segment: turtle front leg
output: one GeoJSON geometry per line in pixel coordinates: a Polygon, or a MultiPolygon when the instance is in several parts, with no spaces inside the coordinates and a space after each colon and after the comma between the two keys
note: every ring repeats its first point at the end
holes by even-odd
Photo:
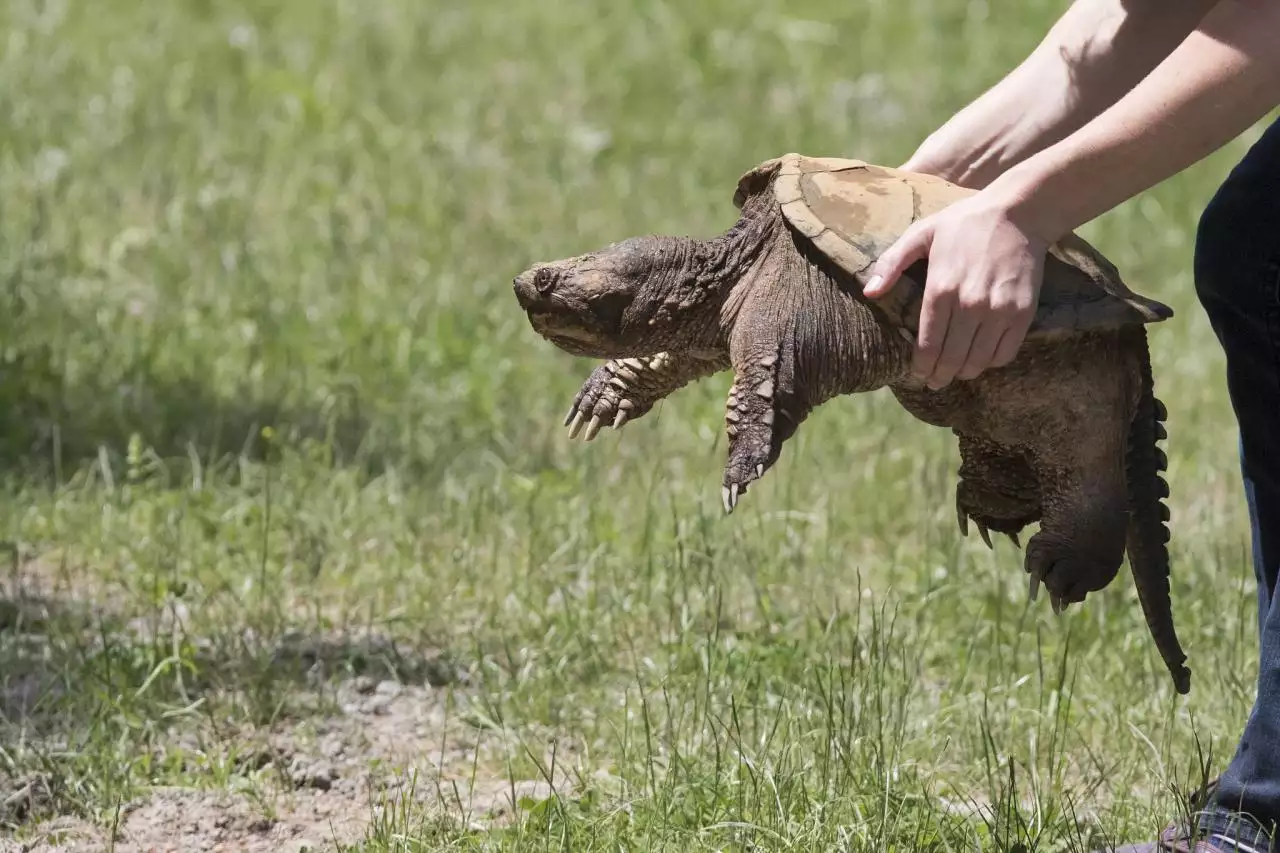
{"type": "Polygon", "coordinates": [[[723,500],[726,512],[731,512],[751,482],[760,479],[778,459],[782,446],[814,409],[836,396],[879,389],[906,370],[911,348],[900,336],[878,322],[870,310],[844,293],[833,279],[794,250],[783,252],[779,266],[760,276],[761,283],[740,306],[728,345],[735,375],[725,411],[729,448],[723,479],[723,500]]]}
{"type": "Polygon", "coordinates": [[[767,345],[735,365],[735,380],[729,392],[725,413],[725,427],[729,440],[729,451],[724,471],[722,495],[725,511],[731,513],[750,482],[760,479],[777,458],[783,441],[794,432],[797,422],[792,400],[779,376],[777,347],[768,350],[767,345]]]}
{"type": "Polygon", "coordinates": [[[617,430],[629,421],[643,416],[659,401],[690,382],[706,377],[730,367],[727,354],[704,357],[686,353],[661,352],[647,357],[610,360],[593,371],[575,397],[564,422],[569,429],[569,438],[576,438],[585,423],[584,440],[592,441],[602,425],[608,424],[617,430]]]}

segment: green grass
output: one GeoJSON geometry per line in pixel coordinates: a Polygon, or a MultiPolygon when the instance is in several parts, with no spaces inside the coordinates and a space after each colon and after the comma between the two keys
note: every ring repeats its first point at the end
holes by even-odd
{"type": "Polygon", "coordinates": [[[568,256],[640,232],[711,235],[733,222],[732,187],[740,172],[785,150],[900,163],[924,135],[1021,59],[1062,5],[1038,0],[1013,10],[945,0],[555,3],[298,0],[94,4],[13,0],[0,15],[0,538],[13,544],[0,610],[0,827],[31,844],[61,815],[110,832],[136,804],[171,786],[230,791],[272,815],[287,770],[251,755],[264,738],[307,731],[340,713],[336,689],[357,676],[428,685],[466,741],[448,779],[415,754],[402,756],[425,796],[378,792],[346,845],[362,850],[1080,850],[1104,839],[1144,837],[1178,812],[1173,787],[1198,782],[1202,746],[1220,771],[1250,708],[1256,668],[1254,591],[1222,358],[1192,291],[1190,265],[1196,217],[1247,138],[1083,229],[1140,290],[1175,306],[1176,318],[1151,330],[1158,391],[1169,406],[1175,617],[1193,669],[1193,695],[1178,700],[1149,639],[1127,577],[1061,618],[1027,601],[1019,551],[962,540],[954,525],[955,440],[906,416],[886,392],[831,402],[816,414],[731,518],[718,509],[725,375],[685,389],[645,419],[587,445],[567,441],[560,420],[591,363],[562,354],[531,332],[511,293],[511,276],[536,260],[568,256]],[[543,778],[573,782],[492,827],[446,807],[455,787],[543,778]]]}

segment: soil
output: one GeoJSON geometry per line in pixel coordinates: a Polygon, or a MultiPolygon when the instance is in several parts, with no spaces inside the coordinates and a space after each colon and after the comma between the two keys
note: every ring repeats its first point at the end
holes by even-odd
{"type": "MultiPolygon", "coordinates": [[[[243,851],[247,853],[292,853],[327,850],[363,839],[382,808],[399,808],[407,798],[426,812],[442,812],[480,828],[506,824],[515,814],[514,804],[527,798],[538,802],[552,795],[552,786],[543,779],[510,780],[501,776],[500,743],[480,743],[474,726],[447,718],[444,690],[357,677],[339,686],[340,710],[337,715],[279,728],[260,747],[248,749],[241,760],[277,782],[252,793],[175,788],[157,789],[123,807],[112,849],[109,829],[65,817],[46,822],[19,842],[0,842],[0,850],[28,853],[92,853],[113,849],[122,853],[185,853],[199,851],[243,851]]],[[[555,780],[561,794],[573,786],[568,777],[555,780]]]]}
{"type": "MultiPolygon", "coordinates": [[[[448,658],[427,656],[406,666],[398,680],[376,679],[366,675],[300,684],[290,703],[309,712],[294,714],[269,727],[239,732],[190,731],[174,736],[197,752],[213,741],[233,755],[237,772],[227,789],[167,787],[150,790],[121,806],[115,829],[66,815],[23,827],[18,837],[0,837],[0,853],[106,853],[195,853],[199,851],[242,851],[246,853],[295,853],[328,850],[363,839],[384,810],[445,818],[480,829],[504,825],[514,818],[518,803],[548,799],[554,788],[545,779],[508,776],[508,756],[523,758],[526,747],[468,711],[472,689],[452,675],[448,658]]],[[[371,656],[384,655],[389,641],[375,636],[358,638],[299,638],[279,653],[314,674],[324,675],[325,662],[338,652],[349,655],[354,643],[371,656]]],[[[10,604],[10,629],[24,625],[34,646],[40,646],[39,624],[59,599],[46,584],[21,590],[0,582],[0,604],[10,604]]],[[[0,680],[0,719],[20,719],[52,685],[14,672],[0,680]]],[[[0,772],[0,814],[33,811],[31,805],[48,799],[40,778],[13,780],[0,772]]],[[[565,747],[561,744],[557,760],[541,754],[543,767],[557,766],[554,792],[567,795],[574,787],[565,770],[565,747]]]]}

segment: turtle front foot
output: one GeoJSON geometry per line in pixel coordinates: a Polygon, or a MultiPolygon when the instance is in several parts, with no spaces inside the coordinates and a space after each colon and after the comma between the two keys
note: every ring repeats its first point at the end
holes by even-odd
{"type": "Polygon", "coordinates": [[[595,369],[576,395],[564,422],[572,440],[585,428],[584,439],[590,442],[605,424],[617,429],[649,412],[658,402],[690,382],[712,375],[729,365],[727,354],[718,352],[700,354],[688,353],[673,353],[664,351],[646,357],[613,359],[595,369]]]}
{"type": "Polygon", "coordinates": [[[582,433],[585,441],[592,441],[604,424],[618,430],[631,419],[643,415],[651,406],[635,386],[646,366],[637,359],[609,360],[594,370],[578,392],[564,421],[570,440],[582,433]]]}
{"type": "Polygon", "coordinates": [[[731,513],[751,482],[759,480],[778,458],[780,446],[795,430],[795,424],[783,408],[776,405],[773,378],[768,377],[757,380],[737,380],[730,390],[725,413],[725,426],[729,441],[728,455],[724,471],[722,497],[725,513],[731,513]]]}

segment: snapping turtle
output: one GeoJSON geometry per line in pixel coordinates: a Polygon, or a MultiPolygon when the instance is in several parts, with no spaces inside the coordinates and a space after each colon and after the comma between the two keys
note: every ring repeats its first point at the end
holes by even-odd
{"type": "Polygon", "coordinates": [[[1157,447],[1167,412],[1154,395],[1145,325],[1172,317],[1171,308],[1130,291],[1111,262],[1073,233],[1048,249],[1036,317],[1014,362],[934,391],[909,374],[927,261],[915,263],[892,291],[876,301],[862,295],[863,279],[872,263],[912,222],[974,192],[937,178],[849,159],[813,158],[793,153],[762,163],[741,177],[733,200],[741,215],[728,231],[709,240],[651,236],[633,238],[581,256],[536,265],[514,278],[515,295],[536,332],[570,354],[611,359],[594,370],[575,398],[564,424],[590,441],[605,423],[617,429],[687,383],[732,367],[734,378],[724,418],[730,445],[722,483],[726,512],[777,460],[782,446],[812,410],[834,396],[888,388],[911,415],[957,434],[961,459],[955,504],[962,535],[972,521],[990,548],[990,530],[1017,537],[1026,525],[1040,522],[1024,553],[1032,601],[1043,582],[1055,613],[1112,583],[1127,553],[1148,628],[1180,694],[1189,692],[1190,676],[1171,615],[1164,452],[1157,447]]]}

